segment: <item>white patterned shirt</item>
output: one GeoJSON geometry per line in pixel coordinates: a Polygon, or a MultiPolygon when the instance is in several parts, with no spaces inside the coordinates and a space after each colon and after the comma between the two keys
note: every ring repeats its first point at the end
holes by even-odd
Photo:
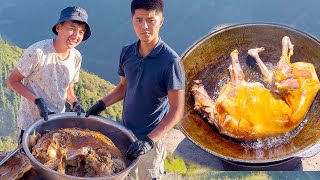
{"type": "MultiPolygon", "coordinates": [[[[67,95],[67,90],[70,83],[74,82],[78,82],[82,57],[79,51],[75,49],[71,49],[68,58],[64,60],[60,60],[56,53],[53,43],[53,39],[48,39],[36,43],[32,45],[25,50],[18,63],[17,68],[24,77],[23,82],[22,82],[26,87],[28,89],[38,97],[44,99],[50,112],[60,113],[65,111],[65,106],[67,95]]],[[[20,106],[17,119],[18,128],[25,130],[32,125],[32,123],[41,118],[40,113],[35,103],[21,96],[20,106]]]]}

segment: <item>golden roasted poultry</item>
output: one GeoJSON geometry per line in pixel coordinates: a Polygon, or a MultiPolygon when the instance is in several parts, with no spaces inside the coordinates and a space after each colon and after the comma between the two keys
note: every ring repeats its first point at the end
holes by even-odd
{"type": "Polygon", "coordinates": [[[126,164],[119,149],[115,146],[111,140],[102,134],[93,131],[75,128],[65,128],[51,131],[45,134],[38,140],[36,145],[32,149],[33,156],[40,162],[51,169],[59,171],[61,173],[79,177],[96,177],[110,175],[121,171],[126,168],[126,164]]]}
{"type": "Polygon", "coordinates": [[[260,58],[258,53],[264,50],[264,48],[249,49],[248,54],[253,57],[256,61],[266,82],[270,84],[275,90],[274,92],[264,87],[264,85],[258,82],[245,82],[244,75],[239,63],[237,50],[232,51],[230,55],[233,63],[229,66],[230,77],[230,82],[222,87],[218,97],[215,102],[210,98],[203,85],[200,80],[195,80],[191,90],[195,101],[195,105],[194,109],[216,126],[220,133],[240,140],[254,140],[281,135],[292,130],[299,125],[304,118],[317,93],[320,88],[320,84],[313,64],[302,62],[290,63],[290,58],[293,54],[293,46],[290,41],[289,37],[285,36],[282,40],[282,55],[276,66],[274,73],[270,72],[260,58]]]}

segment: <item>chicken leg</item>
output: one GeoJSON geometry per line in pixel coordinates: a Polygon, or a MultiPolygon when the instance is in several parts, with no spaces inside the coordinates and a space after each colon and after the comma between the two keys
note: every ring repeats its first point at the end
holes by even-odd
{"type": "Polygon", "coordinates": [[[230,65],[228,69],[229,69],[231,81],[232,86],[235,86],[243,82],[244,82],[244,75],[239,62],[238,57],[238,50],[233,50],[230,55],[232,60],[232,64],[230,65]]]}
{"type": "Polygon", "coordinates": [[[265,80],[265,81],[271,85],[272,85],[273,81],[273,76],[272,74],[268,69],[260,58],[259,53],[265,50],[264,47],[260,47],[260,48],[249,49],[248,52],[249,55],[255,59],[265,80]]]}

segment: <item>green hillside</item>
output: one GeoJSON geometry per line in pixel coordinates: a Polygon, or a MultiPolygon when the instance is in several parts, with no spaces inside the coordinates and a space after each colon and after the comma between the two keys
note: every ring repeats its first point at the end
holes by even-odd
{"type": "Polygon", "coordinates": [[[0,128],[1,126],[0,136],[12,136],[16,134],[16,116],[18,109],[20,97],[16,95],[13,91],[6,87],[6,80],[11,72],[14,66],[21,55],[23,50],[15,46],[10,45],[0,38],[0,128]]]}
{"type": "MultiPolygon", "coordinates": [[[[81,100],[82,104],[87,111],[88,106],[89,107],[104,96],[112,91],[115,87],[113,84],[98,77],[98,76],[88,72],[81,70],[80,75],[80,79],[78,83],[76,83],[74,89],[75,93],[79,100],[81,100]]],[[[118,121],[122,118],[122,102],[119,102],[107,108],[101,115],[118,121]]]]}
{"type": "MultiPolygon", "coordinates": [[[[0,128],[0,151],[11,149],[11,144],[16,142],[17,133],[16,120],[17,112],[19,107],[20,97],[6,86],[6,80],[11,72],[15,65],[18,61],[23,52],[21,48],[11,45],[4,40],[0,37],[0,128]]],[[[105,95],[112,91],[116,87],[109,82],[102,79],[95,75],[85,71],[81,70],[80,77],[80,81],[76,83],[74,89],[77,96],[82,102],[85,109],[86,109],[105,95]]],[[[118,121],[121,119],[122,109],[122,103],[117,103],[112,106],[108,107],[101,115],[118,121]]]]}

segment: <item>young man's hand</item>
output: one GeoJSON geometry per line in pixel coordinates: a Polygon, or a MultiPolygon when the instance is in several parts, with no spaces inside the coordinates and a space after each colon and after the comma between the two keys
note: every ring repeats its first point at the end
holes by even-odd
{"type": "Polygon", "coordinates": [[[88,109],[85,116],[88,117],[90,115],[97,115],[101,113],[102,111],[106,109],[106,106],[102,100],[100,100],[97,102],[88,109]]]}
{"type": "Polygon", "coordinates": [[[35,103],[37,106],[40,112],[40,116],[44,118],[45,121],[49,120],[48,119],[48,109],[46,104],[44,100],[45,99],[40,98],[36,98],[38,99],[35,99],[35,103]]]}
{"type": "Polygon", "coordinates": [[[72,110],[73,112],[77,112],[77,116],[80,116],[81,113],[85,113],[85,111],[83,107],[79,101],[75,101],[77,102],[74,102],[72,106],[73,106],[72,110]]]}
{"type": "Polygon", "coordinates": [[[132,161],[141,155],[145,154],[154,147],[154,143],[148,136],[144,137],[146,138],[140,139],[132,143],[126,153],[126,155],[125,155],[128,160],[132,161]]]}

